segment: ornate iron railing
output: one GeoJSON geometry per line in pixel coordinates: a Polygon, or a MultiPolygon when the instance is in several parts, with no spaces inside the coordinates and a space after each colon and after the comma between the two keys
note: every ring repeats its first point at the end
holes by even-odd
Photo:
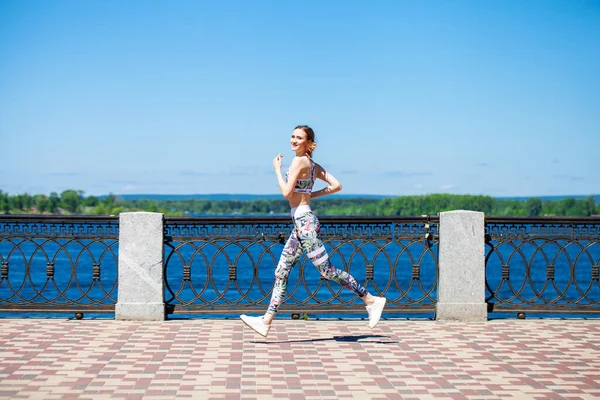
{"type": "MultiPolygon", "coordinates": [[[[165,294],[168,310],[172,313],[208,313],[219,314],[249,312],[264,312],[269,301],[274,280],[274,271],[285,241],[292,230],[290,217],[201,217],[191,218],[165,217],[165,294]]],[[[338,268],[348,271],[372,293],[385,295],[388,299],[387,313],[434,312],[438,277],[437,259],[438,239],[438,217],[342,217],[320,216],[321,226],[320,235],[328,249],[333,264],[338,268]]],[[[287,298],[280,311],[287,313],[331,314],[353,312],[364,313],[364,304],[353,294],[335,283],[323,279],[304,254],[290,273],[287,298]]]]}
{"type": "Polygon", "coordinates": [[[0,215],[0,312],[89,312],[114,313],[117,294],[117,257],[119,217],[14,215],[0,215]]]}
{"type": "MultiPolygon", "coordinates": [[[[114,312],[117,292],[118,217],[0,215],[0,311],[43,312],[114,312]]],[[[166,217],[165,222],[165,292],[168,309],[175,313],[205,313],[219,314],[264,311],[270,297],[274,268],[292,227],[288,217],[214,217],[176,218],[166,217]]],[[[566,313],[600,313],[600,218],[508,218],[486,217],[486,297],[490,311],[512,311],[566,313]]],[[[347,270],[373,293],[385,295],[389,299],[387,313],[434,312],[437,290],[438,219],[423,217],[325,217],[321,217],[321,234],[335,266],[347,270]]],[[[351,293],[334,283],[324,280],[304,255],[292,271],[287,299],[281,312],[322,314],[363,312],[362,303],[351,293]]]]}
{"type": "Polygon", "coordinates": [[[512,218],[486,217],[486,299],[489,311],[508,311],[538,313],[600,313],[600,283],[599,279],[600,259],[600,218],[595,217],[583,218],[552,217],[534,218],[512,218]]]}

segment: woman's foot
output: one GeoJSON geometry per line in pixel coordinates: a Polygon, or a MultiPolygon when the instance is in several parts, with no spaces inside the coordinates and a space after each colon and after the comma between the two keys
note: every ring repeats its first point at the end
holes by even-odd
{"type": "Polygon", "coordinates": [[[270,329],[270,324],[266,324],[263,319],[263,317],[256,317],[241,315],[240,318],[248,327],[252,328],[255,332],[264,337],[266,337],[270,329]]]}
{"type": "Polygon", "coordinates": [[[382,297],[370,296],[371,298],[367,302],[366,308],[368,313],[369,319],[369,326],[371,329],[375,327],[379,321],[383,310],[386,303],[386,298],[382,297]]]}

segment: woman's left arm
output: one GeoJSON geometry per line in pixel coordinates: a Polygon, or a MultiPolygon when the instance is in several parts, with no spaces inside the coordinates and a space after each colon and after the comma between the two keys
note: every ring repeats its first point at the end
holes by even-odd
{"type": "Polygon", "coordinates": [[[311,199],[320,197],[338,192],[342,190],[342,186],[340,182],[331,174],[326,171],[319,165],[315,163],[315,177],[320,179],[328,183],[328,186],[320,190],[311,193],[311,199]]]}

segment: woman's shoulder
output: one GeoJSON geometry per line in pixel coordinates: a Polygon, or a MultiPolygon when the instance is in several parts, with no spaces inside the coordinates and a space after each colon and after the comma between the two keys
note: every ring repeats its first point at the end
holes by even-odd
{"type": "Polygon", "coordinates": [[[294,156],[294,157],[292,160],[292,164],[301,167],[307,166],[311,165],[312,160],[309,157],[305,156],[294,156]]]}

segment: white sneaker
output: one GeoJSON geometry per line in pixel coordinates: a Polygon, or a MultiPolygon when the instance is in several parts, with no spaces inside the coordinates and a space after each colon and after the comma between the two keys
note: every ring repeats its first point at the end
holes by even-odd
{"type": "Polygon", "coordinates": [[[254,317],[245,315],[241,315],[240,318],[247,326],[251,328],[261,336],[266,337],[270,329],[270,325],[265,324],[262,317],[254,317]]]}
{"type": "Polygon", "coordinates": [[[386,303],[386,297],[375,297],[375,300],[373,304],[366,306],[369,318],[369,326],[371,329],[375,327],[379,321],[383,310],[386,303]]]}

